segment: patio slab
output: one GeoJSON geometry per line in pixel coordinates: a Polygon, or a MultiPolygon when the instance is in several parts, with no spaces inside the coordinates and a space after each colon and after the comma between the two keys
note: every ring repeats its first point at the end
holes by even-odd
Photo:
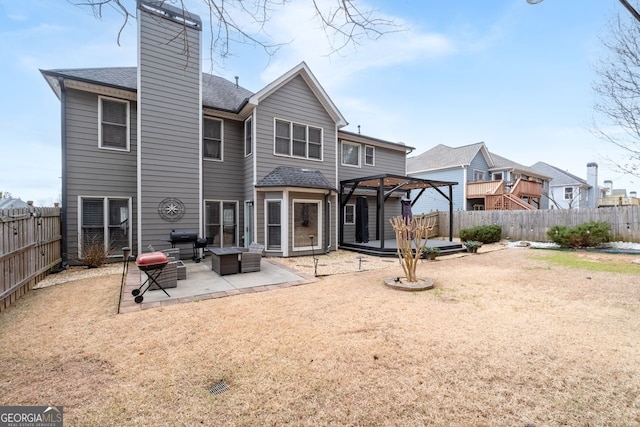
{"type": "Polygon", "coordinates": [[[179,280],[176,288],[166,289],[170,296],[169,298],[161,289],[144,292],[142,304],[135,304],[131,291],[138,288],[146,278],[145,274],[132,265],[128,272],[122,296],[120,307],[120,312],[128,312],[157,307],[178,303],[237,295],[299,285],[312,282],[318,279],[298,273],[277,265],[264,258],[261,262],[261,272],[241,273],[221,276],[212,270],[210,260],[206,259],[199,263],[184,261],[188,277],[184,280],[179,280]]]}

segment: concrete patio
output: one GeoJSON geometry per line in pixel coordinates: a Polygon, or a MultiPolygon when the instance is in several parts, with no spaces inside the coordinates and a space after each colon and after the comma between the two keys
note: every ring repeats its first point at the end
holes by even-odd
{"type": "Polygon", "coordinates": [[[242,294],[289,287],[313,282],[317,279],[278,265],[264,257],[261,262],[261,271],[220,276],[211,269],[211,259],[207,258],[198,263],[188,260],[184,260],[187,272],[186,279],[177,281],[177,287],[166,289],[170,296],[169,297],[161,290],[152,290],[145,292],[141,303],[135,303],[132,291],[138,288],[147,278],[146,274],[139,270],[134,262],[130,263],[120,302],[119,313],[123,313],[187,302],[191,302],[242,294]]]}

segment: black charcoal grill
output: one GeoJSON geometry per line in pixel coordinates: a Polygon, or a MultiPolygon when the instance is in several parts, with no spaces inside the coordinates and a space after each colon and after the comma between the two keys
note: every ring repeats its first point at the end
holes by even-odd
{"type": "Polygon", "coordinates": [[[197,232],[191,231],[181,231],[171,230],[168,242],[171,242],[172,248],[176,248],[176,244],[192,244],[193,250],[193,255],[192,259],[197,263],[201,260],[198,254],[198,250],[206,248],[207,244],[206,238],[199,238],[197,232]]]}

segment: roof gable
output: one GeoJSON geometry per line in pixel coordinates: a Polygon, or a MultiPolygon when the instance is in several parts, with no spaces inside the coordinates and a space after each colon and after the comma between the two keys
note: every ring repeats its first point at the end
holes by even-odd
{"type": "Polygon", "coordinates": [[[590,188],[592,186],[587,181],[579,177],[550,164],[539,161],[531,166],[532,169],[551,178],[551,186],[559,186],[576,185],[585,186],[590,188]]]}
{"type": "Polygon", "coordinates": [[[345,127],[348,123],[324,90],[304,61],[299,64],[269,84],[249,98],[248,103],[256,107],[263,100],[284,86],[294,78],[300,76],[306,83],[319,101],[323,106],[329,115],[336,123],[340,127],[345,127]]]}
{"type": "Polygon", "coordinates": [[[433,170],[457,168],[462,168],[470,165],[474,158],[480,153],[484,156],[487,163],[490,167],[494,162],[483,141],[476,143],[460,147],[451,147],[440,144],[415,157],[411,157],[407,159],[407,173],[414,173],[433,170]]]}

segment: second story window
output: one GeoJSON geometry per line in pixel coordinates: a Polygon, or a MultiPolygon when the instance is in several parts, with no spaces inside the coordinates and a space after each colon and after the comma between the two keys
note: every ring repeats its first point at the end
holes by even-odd
{"type": "Polygon", "coordinates": [[[105,97],[99,97],[99,122],[100,126],[99,139],[99,147],[102,148],[118,150],[129,150],[129,102],[105,97]]]}
{"type": "Polygon", "coordinates": [[[216,160],[223,161],[223,141],[222,137],[223,133],[223,124],[222,120],[205,118],[203,122],[203,158],[209,160],[216,160]]]}
{"type": "Polygon", "coordinates": [[[248,156],[252,154],[252,118],[250,117],[245,121],[244,126],[244,130],[245,152],[245,156],[248,156]]]}
{"type": "Polygon", "coordinates": [[[275,120],[275,137],[274,150],[275,154],[280,155],[297,157],[318,160],[322,160],[322,129],[305,125],[279,120],[275,120]]]}
{"type": "Polygon", "coordinates": [[[484,181],[485,177],[485,175],[484,171],[478,170],[474,170],[473,173],[473,181],[477,182],[480,181],[484,181]]]}
{"type": "Polygon", "coordinates": [[[365,146],[365,165],[370,166],[375,166],[375,147],[371,146],[365,146]]]}
{"type": "Polygon", "coordinates": [[[360,145],[343,141],[342,144],[342,165],[360,167],[360,145]]]}

